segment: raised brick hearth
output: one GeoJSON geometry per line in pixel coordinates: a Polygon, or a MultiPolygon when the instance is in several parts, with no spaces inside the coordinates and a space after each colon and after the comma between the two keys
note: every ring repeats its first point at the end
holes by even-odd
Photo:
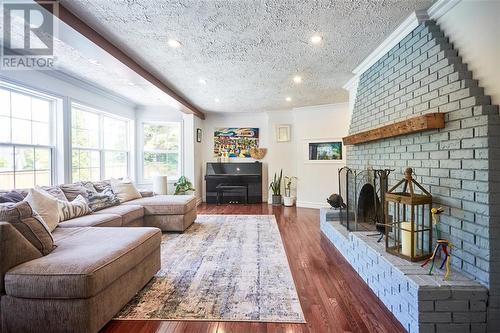
{"type": "MultiPolygon", "coordinates": [[[[485,308],[489,316],[475,316],[473,322],[459,321],[457,313],[465,312],[465,303],[455,299],[453,290],[440,301],[451,301],[445,304],[432,301],[436,321],[431,322],[428,315],[420,316],[432,303],[421,303],[410,293],[398,296],[407,298],[408,304],[418,304],[417,309],[390,309],[400,318],[405,313],[418,313],[417,326],[409,325],[410,332],[441,332],[445,327],[441,323],[453,323],[452,332],[486,331],[486,326],[491,333],[500,327],[500,183],[499,161],[500,153],[500,118],[498,106],[493,106],[466,65],[435,22],[426,20],[364,73],[360,77],[349,135],[358,133],[427,113],[445,113],[445,128],[380,140],[347,147],[347,165],[355,170],[376,169],[396,169],[389,177],[389,187],[402,178],[405,167],[412,167],[417,181],[431,192],[436,206],[442,206],[445,210],[441,217],[441,229],[442,237],[450,240],[455,246],[452,252],[452,265],[455,273],[481,284],[488,290],[487,302],[481,297],[478,304],[471,296],[464,296],[468,301],[467,311],[485,313],[485,308]],[[449,316],[443,316],[440,310],[449,306],[449,316]]],[[[338,248],[344,245],[335,244],[340,238],[331,239],[338,248]]],[[[363,235],[354,236],[364,241],[363,235]]],[[[369,252],[374,249],[368,244],[369,252]]]]}

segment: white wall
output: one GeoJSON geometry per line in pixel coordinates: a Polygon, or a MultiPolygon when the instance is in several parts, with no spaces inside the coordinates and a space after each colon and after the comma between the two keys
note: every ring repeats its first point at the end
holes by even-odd
{"type": "Polygon", "coordinates": [[[500,1],[496,0],[463,0],[441,17],[437,21],[439,25],[458,51],[464,62],[468,65],[469,69],[473,72],[474,78],[479,80],[479,85],[485,89],[485,94],[491,95],[493,104],[500,105],[500,1]]]}
{"type": "MultiPolygon", "coordinates": [[[[222,114],[208,114],[204,124],[204,135],[202,147],[204,157],[202,167],[204,168],[206,162],[212,162],[216,160],[213,154],[213,132],[216,127],[258,127],[260,131],[260,147],[269,149],[263,161],[263,201],[269,201],[268,184],[274,173],[283,168],[284,175],[296,176],[299,178],[296,190],[298,206],[315,208],[327,206],[326,199],[331,193],[338,191],[337,170],[345,163],[307,163],[306,144],[308,139],[340,139],[347,134],[349,122],[349,103],[336,104],[308,107],[298,109],[256,113],[222,114]],[[282,143],[277,142],[275,136],[275,127],[280,124],[290,124],[292,138],[290,142],[282,143]]],[[[231,161],[246,161],[250,162],[254,159],[231,159],[231,161]]],[[[202,193],[205,199],[205,187],[202,193]]]]}
{"type": "MultiPolygon", "coordinates": [[[[270,139],[267,144],[268,152],[266,159],[268,166],[268,175],[266,184],[266,188],[273,177],[275,173],[279,173],[282,168],[283,172],[283,175],[293,176],[297,176],[296,149],[297,140],[295,139],[296,128],[294,124],[293,111],[291,110],[279,110],[281,111],[267,112],[268,121],[267,132],[270,139]],[[291,141],[287,142],[277,142],[276,137],[276,125],[291,125],[291,141]]],[[[292,191],[293,195],[296,195],[296,186],[297,182],[295,182],[292,191]]],[[[268,197],[268,202],[271,202],[271,194],[268,197]]]]}
{"type": "MultiPolygon", "coordinates": [[[[298,177],[297,198],[297,205],[305,207],[317,207],[328,206],[326,200],[331,193],[338,193],[338,169],[345,166],[345,161],[329,163],[313,162],[306,161],[307,155],[307,144],[309,140],[340,140],[347,135],[350,120],[349,103],[336,104],[306,107],[294,110],[294,125],[297,144],[296,147],[297,173],[298,177]]],[[[344,146],[344,159],[346,148],[344,146]]]]}
{"type": "Polygon", "coordinates": [[[202,176],[203,162],[202,143],[197,143],[196,137],[197,129],[203,129],[203,120],[191,114],[183,114],[183,127],[184,149],[183,154],[184,174],[193,184],[198,203],[202,202],[202,193],[203,185],[202,176]]]}
{"type": "MultiPolygon", "coordinates": [[[[203,178],[205,174],[205,166],[207,162],[213,162],[217,159],[213,156],[214,138],[214,129],[221,127],[252,127],[259,128],[259,143],[260,147],[267,147],[269,142],[268,123],[268,118],[266,113],[262,112],[263,113],[239,113],[230,115],[222,114],[207,114],[203,126],[204,130],[202,147],[203,161],[202,166],[203,170],[202,174],[203,178]]],[[[268,156],[261,160],[263,164],[263,200],[267,201],[268,190],[266,184],[267,184],[268,156]]],[[[234,158],[230,161],[249,162],[255,161],[252,158],[234,158]]],[[[203,183],[203,200],[205,200],[206,190],[204,180],[203,183]]]]}

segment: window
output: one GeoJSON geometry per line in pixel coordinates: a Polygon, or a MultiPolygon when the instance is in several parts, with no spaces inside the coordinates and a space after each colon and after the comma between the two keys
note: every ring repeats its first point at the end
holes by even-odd
{"type": "Polygon", "coordinates": [[[51,185],[53,177],[52,163],[54,150],[52,132],[52,120],[55,100],[48,97],[44,97],[12,88],[0,86],[0,189],[27,188],[36,186],[51,185]]]}
{"type": "Polygon", "coordinates": [[[105,114],[101,112],[79,105],[73,103],[72,111],[72,181],[89,180],[94,181],[102,179],[125,177],[128,175],[129,165],[129,122],[123,119],[105,114]]]}
{"type": "Polygon", "coordinates": [[[178,178],[181,174],[181,158],[180,154],[181,140],[181,123],[164,123],[160,124],[144,123],[142,128],[143,132],[143,180],[147,181],[152,179],[153,175],[166,175],[172,178],[178,178]]]}

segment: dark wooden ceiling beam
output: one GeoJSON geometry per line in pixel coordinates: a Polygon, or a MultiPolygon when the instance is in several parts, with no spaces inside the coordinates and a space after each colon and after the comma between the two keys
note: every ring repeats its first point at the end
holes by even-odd
{"type": "Polygon", "coordinates": [[[181,105],[181,111],[189,114],[193,114],[202,119],[206,119],[204,113],[197,108],[184,98],[178,94],[154,75],[139,64],[129,56],[104,37],[59,3],[58,13],[59,11],[59,19],[74,29],[128,67],[142,77],[174,99],[181,105]]]}

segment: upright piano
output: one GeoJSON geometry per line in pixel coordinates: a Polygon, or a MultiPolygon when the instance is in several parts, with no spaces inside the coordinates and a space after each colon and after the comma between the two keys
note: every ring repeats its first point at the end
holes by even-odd
{"type": "MultiPolygon", "coordinates": [[[[206,166],[206,173],[205,177],[206,185],[206,203],[216,203],[217,199],[217,186],[222,184],[225,185],[236,185],[247,186],[248,190],[248,203],[262,203],[262,163],[260,162],[247,163],[243,162],[233,163],[212,163],[208,162],[206,166]]],[[[238,197],[224,196],[224,202],[235,201],[242,202],[242,198],[238,197]]]]}

